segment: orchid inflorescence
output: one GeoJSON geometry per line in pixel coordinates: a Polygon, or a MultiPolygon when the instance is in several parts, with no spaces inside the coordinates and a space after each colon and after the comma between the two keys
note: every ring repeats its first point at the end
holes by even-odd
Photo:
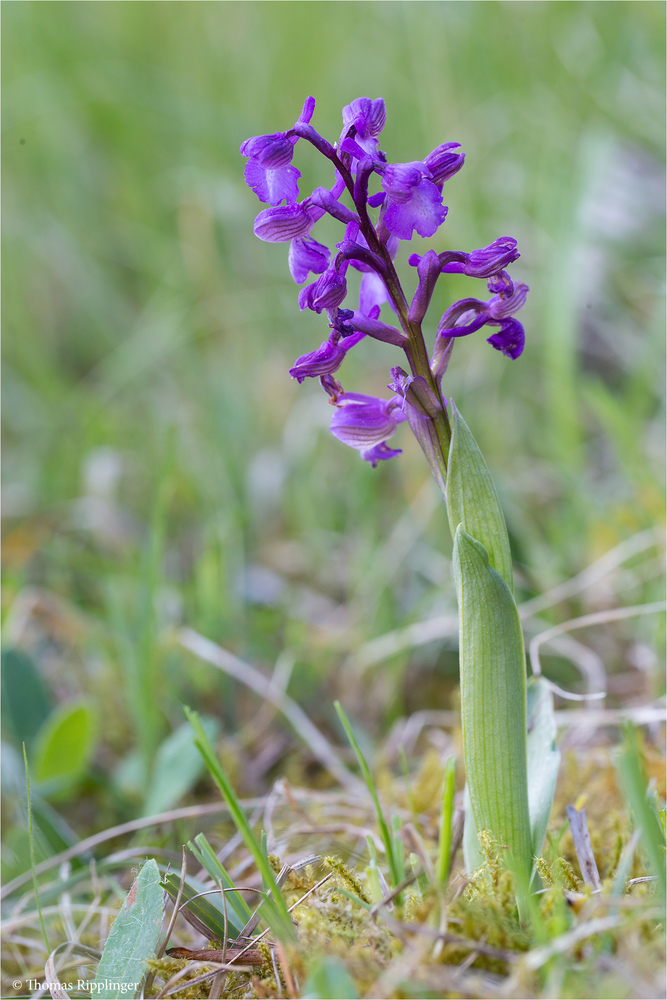
{"type": "Polygon", "coordinates": [[[253,231],[264,242],[289,242],[289,269],[296,283],[303,284],[311,273],[320,277],[299,291],[299,308],[326,313],[331,333],[318,349],[299,357],[289,372],[295,380],[317,376],[335,408],[330,429],[339,440],[356,449],[372,466],[401,452],[386,445],[399,423],[407,420],[424,451],[437,481],[444,484],[451,431],[441,385],[455,340],[487,326],[499,328],[487,340],[492,346],[514,360],[523,352],[524,328],[513,316],[524,304],[528,286],[512,281],[505,268],[519,257],[515,238],[503,237],[473,252],[449,251],[410,255],[408,263],[417,271],[417,288],[409,303],[393,265],[401,240],[411,240],[413,233],[431,238],[444,222],[448,209],[443,203],[443,185],[463,167],[464,157],[457,142],[442,143],[421,161],[390,164],[377,144],[387,116],[383,99],[358,98],[342,110],[343,128],[337,145],[330,144],[310,126],[316,102],[309,96],[295,125],[286,131],[247,139],[240,148],[246,158],[245,179],[261,201],[271,206],[258,214],[253,231]],[[399,366],[391,369],[393,397],[386,399],[345,391],[335,376],[349,349],[367,336],[403,349],[411,374],[399,366]],[[486,280],[491,297],[486,301],[468,297],[452,304],[438,322],[434,348],[429,358],[421,329],[437,280],[441,273],[459,273],[486,280]],[[297,140],[307,140],[334,165],[335,177],[332,188],[317,187],[305,200],[298,201],[299,171],[291,164],[297,140]],[[330,249],[310,236],[313,226],[327,213],[346,226],[333,261],[330,249]],[[346,272],[350,265],[362,273],[358,310],[341,307],[347,294],[346,272]],[[397,327],[379,319],[382,304],[389,303],[399,321],[397,327]],[[380,191],[368,193],[373,173],[379,179],[380,191]],[[354,207],[348,207],[339,200],[347,190],[354,207]],[[378,210],[378,221],[373,225],[368,209],[378,210]]]}

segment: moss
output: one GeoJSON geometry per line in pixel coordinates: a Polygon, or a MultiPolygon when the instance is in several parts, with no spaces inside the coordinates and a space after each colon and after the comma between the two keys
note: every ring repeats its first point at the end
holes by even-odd
{"type": "Polygon", "coordinates": [[[351,892],[370,905],[371,901],[369,896],[363,887],[360,880],[342,860],[334,856],[325,856],[324,862],[336,875],[340,883],[351,892]]]}

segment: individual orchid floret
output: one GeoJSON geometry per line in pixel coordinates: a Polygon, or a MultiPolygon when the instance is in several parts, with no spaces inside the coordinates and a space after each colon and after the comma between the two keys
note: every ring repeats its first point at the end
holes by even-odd
{"type": "Polygon", "coordinates": [[[340,145],[347,138],[354,138],[365,153],[373,159],[378,158],[378,141],[377,137],[383,130],[386,118],[386,112],[384,100],[380,99],[372,100],[364,97],[353,100],[350,105],[344,107],[342,112],[343,122],[343,128],[340,138],[340,145]]]}
{"type": "Polygon", "coordinates": [[[311,205],[308,198],[304,202],[295,204],[275,207],[266,209],[259,213],[255,220],[254,227],[254,233],[260,239],[267,242],[287,242],[296,238],[306,236],[312,229],[316,221],[323,215],[322,210],[311,205]]]}
{"type": "Polygon", "coordinates": [[[328,268],[316,282],[303,288],[299,294],[298,300],[300,309],[309,308],[319,313],[326,309],[334,309],[343,301],[347,293],[347,283],[344,275],[347,268],[347,262],[344,262],[340,269],[328,268]]]}
{"type": "Polygon", "coordinates": [[[250,157],[244,171],[244,177],[248,185],[262,202],[277,206],[281,201],[294,202],[298,199],[298,180],[301,174],[291,163],[294,147],[293,143],[283,132],[272,135],[253,137],[245,141],[241,147],[241,153],[250,157]]]}
{"type": "Polygon", "coordinates": [[[518,283],[504,294],[500,292],[487,302],[471,298],[460,300],[452,305],[441,318],[438,328],[434,360],[443,352],[442,344],[453,338],[469,335],[485,325],[499,326],[501,331],[486,339],[493,347],[512,359],[518,358],[522,353],[525,342],[525,333],[522,325],[511,314],[519,310],[525,302],[528,286],[522,283],[518,283]]]}
{"type": "Polygon", "coordinates": [[[339,440],[360,452],[362,459],[369,461],[374,468],[378,461],[388,459],[402,452],[388,448],[386,441],[394,434],[398,424],[406,419],[403,409],[403,401],[398,395],[389,400],[355,393],[344,393],[336,398],[335,404],[336,408],[331,421],[331,431],[339,440]]]}
{"type": "Polygon", "coordinates": [[[447,215],[447,208],[443,205],[441,192],[431,179],[428,169],[421,162],[415,161],[411,163],[388,165],[382,172],[382,185],[387,195],[383,221],[388,231],[401,239],[410,240],[414,231],[423,237],[433,236],[447,215]]]}
{"type": "Polygon", "coordinates": [[[306,280],[309,273],[322,274],[329,265],[331,255],[328,248],[311,237],[306,236],[296,238],[291,241],[288,256],[288,266],[293,279],[299,285],[306,280]]]}
{"type": "Polygon", "coordinates": [[[343,361],[348,350],[364,338],[365,334],[361,332],[355,332],[348,336],[342,337],[340,331],[333,329],[327,341],[323,342],[317,350],[298,358],[293,367],[289,369],[290,376],[301,383],[308,377],[319,377],[332,374],[338,370],[343,361]]]}
{"type": "Polygon", "coordinates": [[[451,142],[439,146],[429,154],[423,161],[424,165],[430,173],[432,182],[442,190],[442,185],[459,171],[464,164],[465,154],[457,154],[452,151],[461,147],[459,143],[451,142]]]}
{"type": "Polygon", "coordinates": [[[489,278],[496,275],[511,263],[521,256],[517,249],[517,241],[510,237],[501,237],[488,246],[471,252],[467,254],[461,254],[462,260],[450,260],[443,263],[442,273],[462,273],[468,276],[479,278],[489,278]]]}
{"type": "MultiPolygon", "coordinates": [[[[284,132],[252,137],[244,141],[240,148],[241,154],[249,158],[244,171],[245,180],[262,202],[276,206],[284,200],[288,203],[296,202],[298,198],[298,180],[301,174],[291,163],[297,138],[284,132]]],[[[315,105],[314,98],[308,97],[297,122],[307,124],[312,117],[315,105]]]]}

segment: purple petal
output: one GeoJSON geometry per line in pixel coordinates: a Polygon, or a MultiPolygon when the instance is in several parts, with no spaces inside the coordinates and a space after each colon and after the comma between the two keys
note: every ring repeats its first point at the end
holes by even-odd
{"type": "Polygon", "coordinates": [[[291,241],[289,250],[288,261],[289,269],[294,281],[299,285],[306,280],[309,273],[320,274],[327,269],[330,259],[330,251],[326,246],[309,237],[298,237],[291,241]]]}
{"type": "Polygon", "coordinates": [[[343,301],[347,293],[347,286],[344,274],[332,268],[328,268],[317,281],[301,290],[298,299],[300,309],[309,308],[319,313],[326,309],[333,309],[343,301]]]}
{"type": "Polygon", "coordinates": [[[439,186],[456,174],[464,164],[465,154],[457,154],[451,151],[460,148],[460,144],[453,142],[440,145],[423,160],[424,164],[430,172],[433,183],[439,186]]]}
{"type": "Polygon", "coordinates": [[[495,348],[511,359],[516,359],[522,354],[525,343],[525,332],[521,323],[515,319],[511,318],[502,321],[500,331],[488,338],[488,342],[495,348]]]}
{"type": "Polygon", "coordinates": [[[343,361],[348,350],[359,342],[366,335],[360,332],[355,333],[341,340],[338,332],[334,330],[327,341],[322,343],[318,349],[298,358],[294,365],[289,371],[291,377],[302,383],[306,377],[314,377],[331,374],[337,371],[343,361]]]}
{"type": "Polygon", "coordinates": [[[517,283],[513,288],[512,294],[508,296],[498,295],[493,297],[488,304],[490,314],[496,319],[503,319],[510,316],[520,309],[524,305],[529,287],[523,283],[517,283]]]}
{"type": "Polygon", "coordinates": [[[374,308],[379,307],[384,303],[389,301],[389,296],[385,285],[381,277],[377,274],[373,272],[363,274],[361,281],[359,299],[359,311],[366,316],[370,316],[374,308]]]}
{"type": "Polygon", "coordinates": [[[412,191],[412,195],[407,202],[398,203],[390,197],[384,216],[385,226],[390,232],[401,239],[410,240],[414,231],[424,238],[434,235],[446,217],[447,209],[442,203],[441,195],[436,185],[424,177],[421,181],[412,191]]]}
{"type": "Polygon", "coordinates": [[[292,162],[294,146],[292,141],[283,133],[275,133],[275,134],[251,137],[243,142],[240,148],[241,154],[256,160],[267,168],[279,168],[292,162]]]}
{"type": "Polygon", "coordinates": [[[501,237],[488,246],[464,255],[465,259],[463,262],[448,262],[443,267],[443,273],[463,273],[468,276],[480,278],[489,278],[497,274],[505,267],[520,257],[520,253],[516,249],[517,241],[510,237],[501,237]]]}
{"type": "Polygon", "coordinates": [[[361,451],[361,458],[369,462],[374,469],[380,460],[387,460],[402,454],[402,449],[392,449],[383,442],[370,449],[361,451]]]}
{"type": "Polygon", "coordinates": [[[331,430],[334,436],[349,446],[363,452],[383,443],[395,433],[397,424],[405,419],[402,409],[402,403],[399,397],[394,397],[390,400],[353,393],[344,393],[338,397],[335,410],[331,422],[331,430]]]}
{"type": "Polygon", "coordinates": [[[268,242],[286,242],[295,238],[307,235],[313,227],[314,223],[311,213],[305,204],[292,204],[266,209],[255,218],[254,232],[257,237],[268,242]]]}
{"type": "Polygon", "coordinates": [[[384,101],[380,98],[373,100],[364,97],[353,100],[350,105],[344,107],[342,112],[343,122],[343,128],[340,139],[341,144],[354,126],[356,140],[365,153],[375,159],[377,155],[378,142],[377,137],[381,132],[385,124],[386,112],[384,101]]]}
{"type": "Polygon", "coordinates": [[[424,174],[423,164],[417,160],[410,163],[389,164],[382,172],[382,186],[391,200],[400,204],[405,204],[413,198],[414,190],[421,184],[424,174]]]}
{"type": "Polygon", "coordinates": [[[268,169],[256,159],[250,159],[246,165],[244,172],[244,177],[248,185],[262,202],[273,205],[277,205],[282,201],[295,202],[299,196],[298,181],[300,173],[294,166],[284,166],[274,169],[268,169]]]}

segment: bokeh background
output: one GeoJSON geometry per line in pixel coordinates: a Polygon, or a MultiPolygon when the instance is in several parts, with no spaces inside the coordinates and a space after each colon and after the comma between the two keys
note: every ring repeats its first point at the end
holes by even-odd
{"type": "MultiPolygon", "coordinates": [[[[299,312],[283,246],[260,243],[251,233],[259,202],[244,184],[239,145],[248,136],[289,128],[309,93],[317,99],[314,126],[332,141],[340,134],[340,109],[357,96],[384,97],[388,113],[382,144],[392,161],[420,159],[442,141],[459,141],[467,156],[465,167],[445,188],[449,215],[438,237],[409,246],[471,250],[505,234],[517,237],[522,254],[511,273],[532,288],[522,316],[528,340],[523,358],[512,363],[474,335],[458,343],[445,381],[491,465],[507,514],[522,600],[569,579],[607,551],[663,521],[664,4],[656,2],[105,2],[3,3],[4,147],[4,457],[5,775],[9,790],[22,786],[21,740],[26,741],[42,806],[43,853],[68,840],[65,820],[82,833],[202,793],[178,742],[184,702],[206,713],[243,791],[259,790],[278,772],[322,781],[316,765],[296,753],[294,735],[244,688],[182,650],[175,631],[186,624],[269,674],[276,667],[301,707],[337,741],[332,701],[339,696],[368,744],[384,739],[395,719],[426,708],[456,708],[456,636],[392,646],[374,662],[370,642],[406,626],[455,612],[446,517],[417,445],[401,430],[402,456],[374,470],[328,434],[329,408],[319,386],[289,380],[288,366],[327,336],[323,317],[299,312]]],[[[661,695],[662,631],[654,615],[582,633],[606,664],[612,705],[647,701],[661,695]]],[[[661,599],[661,566],[657,549],[543,617],[543,628],[579,613],[661,599]]],[[[381,394],[396,354],[371,341],[351,352],[340,375],[347,390],[381,394]]],[[[327,163],[303,142],[296,152],[303,190],[331,181],[327,163]]],[[[438,287],[428,331],[453,299],[485,288],[454,275],[438,287]]],[[[581,679],[571,663],[545,655],[547,673],[579,690],[581,679]]],[[[25,867],[25,841],[18,830],[5,857],[9,876],[25,867]]],[[[412,288],[405,246],[397,263],[412,288]]]]}

